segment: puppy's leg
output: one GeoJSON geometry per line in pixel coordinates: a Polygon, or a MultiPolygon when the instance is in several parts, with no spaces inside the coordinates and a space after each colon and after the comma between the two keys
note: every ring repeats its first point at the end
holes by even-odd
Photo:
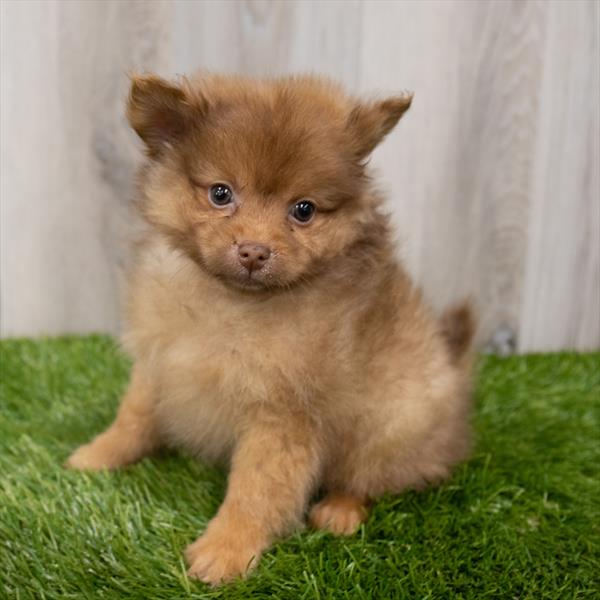
{"type": "Polygon", "coordinates": [[[305,421],[289,419],[255,424],[242,436],[234,453],[226,497],[216,516],[212,519],[203,535],[186,549],[186,557],[190,565],[188,575],[214,585],[244,574],[255,565],[261,554],[271,543],[274,537],[282,534],[299,523],[318,471],[319,455],[315,433],[305,421]]]}
{"type": "Polygon", "coordinates": [[[367,519],[368,515],[368,503],[366,499],[349,493],[339,492],[331,492],[322,500],[313,506],[310,512],[309,521],[312,527],[325,530],[338,535],[350,535],[356,532],[361,523],[367,519]]]}
{"type": "Polygon", "coordinates": [[[106,431],[95,438],[89,443],[79,447],[67,460],[66,466],[75,469],[84,470],[115,469],[136,462],[157,448],[159,443],[153,408],[154,391],[139,367],[134,366],[128,389],[122,400],[116,419],[106,431]]]}

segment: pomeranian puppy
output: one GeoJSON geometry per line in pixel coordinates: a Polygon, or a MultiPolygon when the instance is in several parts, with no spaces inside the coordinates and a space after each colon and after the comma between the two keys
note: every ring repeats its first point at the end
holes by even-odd
{"type": "Polygon", "coordinates": [[[114,423],[90,443],[77,449],[66,462],[73,469],[114,469],[133,463],[164,445],[183,448],[204,460],[227,463],[230,470],[225,500],[203,534],[186,550],[190,576],[214,584],[246,574],[273,541],[300,524],[314,492],[323,491],[322,499],[309,509],[309,524],[336,534],[352,534],[366,518],[370,501],[385,493],[420,488],[448,477],[452,466],[466,456],[469,445],[470,348],[474,325],[468,305],[455,307],[439,318],[431,314],[396,257],[388,223],[366,166],[368,157],[411,105],[412,94],[363,103],[326,79],[310,76],[257,80],[231,76],[206,75],[173,83],[151,75],[133,78],[127,110],[129,122],[145,144],[148,154],[139,178],[139,208],[149,228],[139,244],[129,282],[125,346],[135,360],[131,380],[114,423]]]}

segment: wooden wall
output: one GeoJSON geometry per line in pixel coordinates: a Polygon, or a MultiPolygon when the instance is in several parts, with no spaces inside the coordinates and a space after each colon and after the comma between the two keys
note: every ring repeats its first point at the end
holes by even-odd
{"type": "Polygon", "coordinates": [[[477,301],[482,317],[480,341],[501,350],[535,350],[600,347],[600,14],[598,1],[368,1],[140,1],[2,2],[2,177],[0,281],[2,334],[13,335],[118,329],[118,289],[133,220],[129,211],[136,144],[121,115],[127,70],[155,70],[165,75],[203,68],[266,75],[308,70],[328,74],[344,82],[352,92],[381,95],[407,88],[416,91],[414,106],[373,158],[380,186],[389,192],[389,204],[401,243],[400,253],[436,308],[470,293],[477,301]]]}

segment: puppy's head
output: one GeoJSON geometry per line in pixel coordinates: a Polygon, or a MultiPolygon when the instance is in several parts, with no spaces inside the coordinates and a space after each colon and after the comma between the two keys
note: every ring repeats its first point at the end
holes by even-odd
{"type": "Polygon", "coordinates": [[[272,80],[256,80],[212,75],[175,84],[150,75],[133,78],[127,113],[132,126],[145,143],[149,160],[144,171],[142,212],[147,220],[208,272],[232,287],[255,290],[289,287],[322,271],[332,260],[340,258],[359,242],[375,217],[376,205],[366,190],[365,159],[410,106],[412,96],[408,94],[373,103],[359,103],[329,81],[313,77],[295,77],[272,80]]]}

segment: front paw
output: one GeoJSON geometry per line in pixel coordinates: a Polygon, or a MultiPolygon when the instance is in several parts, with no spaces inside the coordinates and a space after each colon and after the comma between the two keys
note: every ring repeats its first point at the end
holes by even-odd
{"type": "Polygon", "coordinates": [[[65,463],[65,467],[76,470],[97,470],[114,468],[119,465],[114,465],[111,455],[103,449],[98,447],[98,445],[92,442],[81,446],[72,453],[65,463]]]}
{"type": "Polygon", "coordinates": [[[189,565],[188,576],[195,578],[214,586],[229,581],[238,577],[244,577],[258,562],[262,549],[259,545],[250,541],[247,536],[232,528],[217,528],[209,526],[207,532],[186,548],[185,555],[189,565]]]}
{"type": "Polygon", "coordinates": [[[331,493],[313,507],[309,516],[309,522],[314,528],[323,529],[337,535],[351,535],[357,531],[359,527],[366,519],[368,515],[368,510],[364,501],[349,494],[337,493],[331,493]]]}
{"type": "Polygon", "coordinates": [[[66,468],[77,470],[95,471],[105,469],[116,469],[126,465],[131,462],[127,446],[116,436],[104,433],[93,440],[89,443],[81,446],[72,453],[65,463],[66,468]]]}

